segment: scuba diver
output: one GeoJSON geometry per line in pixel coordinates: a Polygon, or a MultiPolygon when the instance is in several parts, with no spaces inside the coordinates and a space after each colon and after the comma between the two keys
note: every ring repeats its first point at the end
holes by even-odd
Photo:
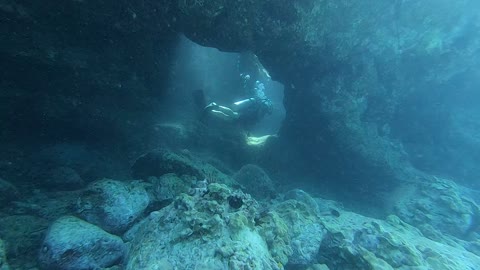
{"type": "Polygon", "coordinates": [[[234,102],[230,107],[223,106],[213,102],[204,107],[204,113],[214,117],[240,124],[243,128],[248,129],[252,127],[266,116],[271,114],[273,110],[272,101],[265,96],[265,85],[261,82],[257,80],[253,81],[250,75],[246,74],[239,74],[243,80],[243,86],[246,91],[253,92],[250,97],[234,102]]]}

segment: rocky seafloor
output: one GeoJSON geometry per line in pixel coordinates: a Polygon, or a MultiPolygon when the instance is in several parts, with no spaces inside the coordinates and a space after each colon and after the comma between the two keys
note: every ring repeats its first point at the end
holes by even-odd
{"type": "MultiPolygon", "coordinates": [[[[85,183],[76,172],[80,167],[71,162],[47,171],[35,171],[47,179],[72,184],[67,187],[60,185],[55,188],[48,182],[31,193],[19,196],[22,188],[2,179],[0,183],[2,207],[0,211],[0,269],[263,269],[477,269],[480,264],[480,212],[471,192],[450,180],[427,176],[405,184],[392,194],[391,214],[374,218],[354,212],[340,203],[301,189],[289,189],[276,184],[261,167],[249,163],[235,172],[221,171],[200,155],[187,150],[177,151],[157,149],[140,156],[131,167],[135,180],[102,179],[85,183]]],[[[61,144],[65,151],[72,151],[72,145],[61,144]]]]}

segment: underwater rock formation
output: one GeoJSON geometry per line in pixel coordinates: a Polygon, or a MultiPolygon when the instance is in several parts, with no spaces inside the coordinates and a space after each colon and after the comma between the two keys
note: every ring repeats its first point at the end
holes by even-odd
{"type": "Polygon", "coordinates": [[[480,262],[480,258],[467,251],[460,245],[453,242],[447,244],[431,240],[425,237],[413,227],[403,222],[397,216],[390,216],[384,221],[360,216],[350,212],[343,212],[341,217],[327,220],[323,223],[326,227],[327,233],[323,240],[318,254],[320,262],[327,264],[330,269],[420,269],[435,269],[439,268],[452,270],[459,269],[474,269],[480,262]]]}
{"type": "MultiPolygon", "coordinates": [[[[397,139],[408,133],[407,126],[400,125],[398,116],[410,108],[407,97],[414,97],[417,93],[433,89],[453,87],[453,81],[457,75],[471,74],[479,58],[478,33],[480,29],[475,22],[475,14],[465,16],[465,10],[478,10],[472,1],[462,1],[453,3],[428,0],[411,2],[395,1],[387,3],[380,1],[351,3],[347,1],[244,1],[231,2],[213,1],[206,5],[189,5],[183,6],[179,3],[178,27],[194,41],[226,50],[238,50],[249,49],[255,52],[274,78],[285,84],[285,103],[287,114],[281,132],[286,148],[293,146],[299,153],[306,168],[315,168],[318,175],[347,179],[361,177],[365,180],[378,179],[372,185],[383,183],[388,179],[410,179],[415,173],[408,159],[408,153],[397,139]],[[466,36],[465,28],[473,31],[472,38],[466,36]]],[[[467,87],[461,90],[455,85],[456,91],[468,91],[467,87]]],[[[435,109],[427,105],[425,111],[435,109]]]]}
{"type": "MultiPolygon", "coordinates": [[[[438,211],[448,211],[452,217],[455,210],[453,203],[447,206],[444,202],[457,198],[464,202],[463,193],[452,184],[443,180],[424,185],[431,193],[419,188],[418,193],[407,193],[404,202],[405,211],[412,211],[411,202],[427,200],[427,204],[432,204],[432,211],[423,213],[422,217],[432,217],[412,226],[393,215],[384,220],[371,218],[344,210],[339,203],[314,197],[300,189],[292,190],[260,204],[248,194],[220,183],[194,183],[194,178],[181,178],[173,174],[166,174],[159,178],[150,178],[145,184],[134,180],[126,182],[104,180],[91,184],[89,188],[80,194],[82,199],[76,204],[82,206],[95,205],[101,212],[113,208],[118,224],[129,229],[122,237],[131,249],[124,261],[126,269],[217,269],[291,269],[326,266],[330,269],[409,269],[413,267],[431,269],[440,265],[446,269],[468,269],[480,263],[478,237],[471,236],[463,240],[434,233],[451,228],[442,226],[454,224],[447,221],[441,225],[438,211]],[[147,217],[141,216],[142,211],[133,213],[121,206],[133,204],[128,202],[135,193],[141,198],[165,202],[161,207],[153,208],[147,217]],[[106,203],[103,199],[112,197],[128,203],[106,203]],[[423,225],[429,223],[436,227],[429,233],[423,225]],[[195,187],[202,191],[191,192],[195,187]]],[[[0,218],[0,236],[11,243],[16,240],[19,246],[15,249],[34,251],[40,247],[40,261],[45,269],[72,269],[78,263],[85,265],[101,265],[100,258],[110,258],[108,265],[119,262],[124,246],[123,242],[94,225],[73,217],[62,217],[51,225],[44,240],[44,245],[40,245],[39,237],[32,237],[32,232],[41,232],[40,221],[27,217],[12,216],[0,218]],[[114,252],[106,257],[101,253],[107,248],[85,243],[106,243],[98,239],[109,238],[114,252]],[[24,234],[14,235],[10,229],[15,223],[32,224],[32,228],[23,228],[24,234]],[[63,247],[73,244],[73,252],[63,247]],[[62,255],[70,260],[58,260],[62,255]]],[[[89,217],[97,218],[100,226],[108,227],[100,212],[91,212],[89,217]]],[[[416,220],[408,220],[413,224],[416,220]]]]}
{"type": "Polygon", "coordinates": [[[127,259],[127,269],[175,269],[281,269],[288,263],[307,265],[315,260],[322,237],[322,226],[315,210],[299,201],[291,200],[281,202],[272,208],[261,211],[256,201],[249,195],[237,190],[232,190],[223,184],[208,184],[208,192],[202,196],[181,194],[168,206],[151,214],[126,234],[131,250],[127,259]]]}
{"type": "Polygon", "coordinates": [[[125,254],[127,250],[125,245],[120,237],[109,234],[98,227],[72,216],[65,216],[55,221],[50,227],[46,235],[39,253],[39,260],[42,266],[46,269],[92,269],[110,267],[120,260],[125,254]]]}
{"type": "Polygon", "coordinates": [[[103,180],[92,183],[82,194],[78,200],[76,206],[76,210],[78,214],[87,221],[94,224],[111,233],[119,234],[127,230],[132,223],[140,217],[148,206],[150,202],[149,196],[144,187],[137,181],[126,183],[109,179],[103,179],[103,180]]]}
{"type": "Polygon", "coordinates": [[[248,195],[219,184],[209,184],[207,193],[202,196],[190,196],[182,193],[168,206],[152,213],[128,232],[124,237],[132,248],[127,260],[127,269],[149,269],[153,268],[172,269],[176,267],[184,269],[282,269],[286,266],[294,268],[323,264],[332,269],[406,269],[419,268],[432,269],[441,265],[442,269],[473,269],[480,262],[480,258],[469,251],[461,243],[444,239],[433,240],[426,237],[416,228],[405,223],[395,216],[390,216],[385,220],[374,219],[337,208],[338,214],[323,213],[315,202],[329,204],[325,201],[315,199],[306,193],[298,190],[294,191],[298,199],[287,199],[281,200],[263,209],[248,195]],[[243,202],[239,207],[233,206],[228,199],[235,195],[243,202]]]}
{"type": "MultiPolygon", "coordinates": [[[[161,102],[167,91],[166,84],[173,59],[176,33],[182,32],[195,42],[227,51],[251,51],[256,54],[275,80],[282,82],[286,87],[285,101],[287,116],[281,131],[282,147],[303,157],[296,165],[315,169],[315,174],[337,179],[361,178],[379,185],[389,179],[409,179],[413,174],[408,154],[432,158],[420,144],[413,144],[405,123],[418,111],[412,104],[422,104],[422,115],[434,111],[439,99],[423,102],[418,95],[432,89],[446,89],[452,87],[468,96],[468,85],[455,84],[463,78],[474,78],[473,68],[478,61],[478,35],[467,36],[466,32],[479,33],[474,1],[440,2],[425,0],[412,2],[376,0],[368,4],[343,1],[299,1],[244,0],[231,2],[219,1],[142,1],[132,4],[104,1],[99,5],[83,1],[55,3],[43,8],[10,0],[0,5],[6,19],[2,27],[1,61],[10,67],[1,74],[4,83],[2,97],[12,102],[4,103],[0,108],[8,121],[2,122],[2,136],[17,143],[28,138],[31,130],[41,130],[38,141],[78,140],[118,147],[124,150],[138,147],[145,151],[152,145],[157,145],[152,127],[157,123],[157,117],[169,109],[161,102]]],[[[469,143],[456,150],[443,136],[438,139],[456,154],[443,153],[447,158],[458,157],[469,143]]],[[[416,166],[432,169],[433,162],[413,160],[416,166]]],[[[413,119],[415,126],[420,126],[432,117],[413,119]]],[[[470,160],[478,156],[478,152],[467,155],[470,160]]],[[[429,134],[425,128],[422,136],[425,140],[429,134]]],[[[434,166],[434,170],[440,171],[442,166],[434,166]]]]}
{"type": "Polygon", "coordinates": [[[126,269],[172,269],[176,268],[189,269],[278,269],[277,264],[270,255],[266,244],[255,228],[255,215],[257,204],[250,196],[238,191],[232,191],[227,186],[220,184],[209,184],[207,193],[203,196],[182,194],[175,199],[172,204],[156,212],[152,212],[148,218],[137,227],[130,244],[131,248],[127,260],[126,269]],[[229,206],[228,197],[235,194],[244,201],[240,208],[229,206]]]}
{"type": "MultiPolygon", "coordinates": [[[[316,256],[318,252],[325,233],[324,225],[322,225],[315,208],[311,208],[302,202],[294,200],[286,200],[273,207],[273,209],[283,221],[284,225],[289,229],[286,230],[288,242],[288,246],[284,246],[283,248],[287,248],[291,253],[288,257],[288,265],[307,266],[316,262],[316,256]]],[[[282,248],[281,244],[276,243],[277,244],[272,246],[277,249],[282,248]]],[[[279,240],[269,239],[275,243],[276,242],[279,240]]],[[[271,237],[270,232],[265,232],[271,237]]]]}
{"type": "Polygon", "coordinates": [[[480,236],[480,215],[479,206],[452,181],[435,177],[430,180],[426,179],[420,183],[409,186],[404,186],[395,198],[395,210],[397,215],[404,221],[419,228],[424,234],[435,239],[435,233],[431,230],[437,230],[442,234],[452,235],[460,239],[467,239],[471,234],[476,233],[480,236]]]}

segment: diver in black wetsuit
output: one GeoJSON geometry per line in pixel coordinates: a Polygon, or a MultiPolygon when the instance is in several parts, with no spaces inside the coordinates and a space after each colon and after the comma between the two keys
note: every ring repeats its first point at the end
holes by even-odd
{"type": "Polygon", "coordinates": [[[259,81],[258,80],[252,83],[251,77],[247,74],[241,74],[242,80],[243,78],[245,88],[251,88],[250,92],[253,92],[251,97],[235,102],[229,107],[220,105],[214,102],[212,102],[204,107],[204,112],[209,115],[229,121],[238,123],[245,128],[248,128],[253,126],[267,115],[271,114],[273,108],[271,100],[267,98],[264,92],[265,88],[264,84],[259,81]]]}

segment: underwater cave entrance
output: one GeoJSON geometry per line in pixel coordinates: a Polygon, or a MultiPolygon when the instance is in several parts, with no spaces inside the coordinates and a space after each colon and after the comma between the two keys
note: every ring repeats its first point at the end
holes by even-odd
{"type": "MultiPolygon", "coordinates": [[[[234,53],[222,52],[215,48],[202,46],[181,35],[177,50],[177,56],[172,69],[171,84],[170,88],[175,92],[176,99],[170,103],[174,105],[185,104],[185,97],[194,96],[195,92],[202,90],[206,105],[212,102],[228,107],[234,103],[252,97],[252,93],[257,92],[245,85],[245,75],[249,74],[253,86],[258,81],[264,85],[263,94],[271,103],[270,111],[265,116],[260,118],[248,129],[250,136],[260,136],[277,134],[285,117],[285,109],[283,104],[284,88],[282,84],[271,79],[268,73],[256,56],[251,53],[234,53]]],[[[182,109],[177,111],[184,118],[192,117],[196,110],[186,110],[182,109]]]]}

